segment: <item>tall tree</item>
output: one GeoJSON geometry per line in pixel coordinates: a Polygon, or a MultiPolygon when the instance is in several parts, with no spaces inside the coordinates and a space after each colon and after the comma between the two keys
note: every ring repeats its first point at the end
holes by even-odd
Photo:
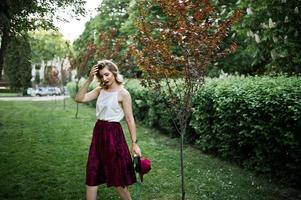
{"type": "Polygon", "coordinates": [[[24,95],[24,93],[25,89],[29,86],[30,86],[32,76],[31,73],[31,65],[30,61],[31,57],[31,50],[30,46],[27,35],[20,36],[12,38],[7,48],[7,55],[5,58],[4,62],[5,68],[5,72],[7,75],[11,88],[16,90],[20,90],[20,88],[24,95]]]}
{"type": "Polygon", "coordinates": [[[62,58],[66,55],[68,51],[66,48],[66,42],[69,42],[68,41],[64,39],[62,34],[57,31],[47,30],[49,31],[43,30],[35,30],[37,31],[29,32],[31,48],[32,50],[32,62],[34,63],[38,63],[42,61],[42,60],[47,61],[52,60],[52,59],[57,57],[62,58]]]}
{"type": "Polygon", "coordinates": [[[153,91],[162,97],[166,96],[167,108],[173,117],[175,127],[181,137],[180,154],[181,184],[182,200],[185,199],[184,168],[184,156],[183,152],[184,138],[192,110],[192,98],[204,81],[204,76],[209,65],[218,57],[222,57],[236,49],[235,42],[228,47],[223,42],[232,24],[240,18],[241,13],[237,11],[229,15],[227,19],[222,20],[219,13],[215,11],[213,6],[207,0],[201,1],[185,0],[187,1],[161,0],[143,0],[140,4],[140,16],[137,25],[141,35],[136,37],[137,45],[132,47],[132,52],[136,59],[139,66],[145,75],[147,85],[153,91]],[[155,12],[161,14],[156,16],[155,12]]]}
{"type": "Polygon", "coordinates": [[[227,72],[238,72],[244,74],[258,74],[283,72],[290,73],[301,73],[301,42],[300,38],[301,26],[300,10],[301,0],[290,1],[286,0],[263,0],[259,1],[245,0],[237,1],[237,3],[233,5],[233,1],[218,0],[219,8],[224,9],[233,9],[235,6],[245,10],[247,14],[242,19],[241,23],[234,25],[231,35],[238,41],[240,47],[238,48],[236,53],[219,62],[214,65],[218,68],[223,69],[227,72]]]}
{"type": "MultiPolygon", "coordinates": [[[[10,36],[26,32],[29,30],[33,30],[39,27],[45,28],[54,28],[53,21],[60,18],[57,14],[59,9],[69,8],[71,15],[84,15],[84,10],[83,6],[86,0],[44,0],[40,1],[24,0],[1,0],[0,5],[0,36],[1,40],[0,57],[0,72],[2,72],[3,66],[3,61],[5,53],[6,48],[8,44],[10,36]]],[[[2,73],[0,73],[0,80],[1,78],[2,73]]]]}
{"type": "MultiPolygon", "coordinates": [[[[124,63],[124,58],[127,52],[126,49],[126,41],[122,45],[119,41],[125,41],[128,35],[121,31],[121,28],[127,20],[129,15],[127,11],[129,4],[130,0],[104,0],[100,6],[98,15],[92,19],[87,23],[84,31],[82,34],[74,43],[75,57],[82,57],[77,59],[85,60],[87,53],[92,46],[99,49],[97,51],[102,53],[98,55],[91,56],[87,62],[88,66],[86,66],[87,70],[95,63],[97,59],[105,59],[103,58],[113,59],[118,64],[120,64],[121,71],[123,71],[122,67],[124,63]],[[116,48],[117,45],[119,50],[118,55],[113,55],[115,51],[112,47],[116,48]],[[105,47],[110,47],[106,50],[105,47]]],[[[97,53],[96,51],[93,53],[97,53]]]]}

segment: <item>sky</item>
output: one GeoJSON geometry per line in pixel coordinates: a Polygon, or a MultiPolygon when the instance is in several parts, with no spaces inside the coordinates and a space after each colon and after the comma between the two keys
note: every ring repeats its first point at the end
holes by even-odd
{"type": "MultiPolygon", "coordinates": [[[[82,32],[83,32],[85,27],[85,23],[90,20],[90,19],[96,15],[96,9],[100,4],[102,0],[86,0],[86,5],[85,7],[87,11],[87,15],[83,17],[80,17],[79,20],[73,19],[68,19],[69,22],[56,21],[55,24],[58,28],[60,32],[64,35],[65,38],[72,42],[79,37],[82,32]]],[[[60,11],[62,12],[58,14],[67,18],[65,13],[68,11],[60,11]]]]}

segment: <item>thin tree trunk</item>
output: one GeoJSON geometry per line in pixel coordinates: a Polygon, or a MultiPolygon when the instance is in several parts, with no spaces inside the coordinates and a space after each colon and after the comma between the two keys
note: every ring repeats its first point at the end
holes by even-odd
{"type": "MultiPolygon", "coordinates": [[[[75,117],[77,120],[79,109],[79,103],[77,103],[76,112],[75,117]]],[[[79,80],[80,80],[79,78],[77,82],[76,80],[76,94],[78,92],[79,88],[79,80]]]]}
{"type": "Polygon", "coordinates": [[[64,107],[63,107],[65,111],[66,104],[65,106],[65,86],[64,88],[65,79],[63,67],[64,67],[64,62],[67,56],[65,55],[62,61],[61,66],[61,85],[63,96],[63,103],[64,107]]]}
{"type": "Polygon", "coordinates": [[[77,107],[76,108],[76,112],[75,117],[77,120],[78,116],[79,108],[79,103],[76,103],[77,107]]]}
{"type": "MultiPolygon", "coordinates": [[[[65,111],[66,105],[66,100],[64,92],[63,95],[63,107],[65,111]]],[[[63,90],[65,93],[64,89],[63,90]]]]}
{"type": "Polygon", "coordinates": [[[181,169],[181,186],[182,196],[182,200],[185,200],[185,187],[184,183],[185,185],[184,178],[184,156],[183,152],[184,140],[185,130],[182,130],[181,137],[180,153],[180,157],[181,169]]]}
{"type": "Polygon", "coordinates": [[[5,52],[7,48],[9,41],[9,36],[8,29],[6,28],[4,28],[3,31],[1,38],[1,42],[0,55],[0,80],[2,80],[2,72],[4,65],[4,60],[5,52]]]}
{"type": "MultiPolygon", "coordinates": [[[[184,119],[181,123],[181,145],[180,149],[181,149],[180,153],[181,165],[181,178],[182,196],[182,200],[185,200],[185,192],[184,169],[184,140],[187,128],[189,112],[188,113],[186,109],[184,110],[186,111],[182,114],[184,115],[183,118],[184,119]]],[[[188,101],[187,100],[186,102],[184,98],[185,105],[185,109],[186,108],[190,106],[189,102],[189,98],[191,98],[191,96],[190,94],[186,94],[185,97],[186,97],[188,101]]]]}

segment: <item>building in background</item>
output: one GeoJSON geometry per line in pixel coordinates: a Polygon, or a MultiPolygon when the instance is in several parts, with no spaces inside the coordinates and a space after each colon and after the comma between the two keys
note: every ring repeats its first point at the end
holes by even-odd
{"type": "Polygon", "coordinates": [[[71,68],[70,62],[67,58],[63,59],[57,57],[50,61],[41,61],[40,63],[36,63],[32,64],[32,73],[31,71],[32,77],[31,81],[33,87],[43,86],[47,85],[52,86],[57,86],[62,87],[66,85],[66,83],[71,82],[69,81],[74,81],[76,74],[76,70],[71,68]]]}

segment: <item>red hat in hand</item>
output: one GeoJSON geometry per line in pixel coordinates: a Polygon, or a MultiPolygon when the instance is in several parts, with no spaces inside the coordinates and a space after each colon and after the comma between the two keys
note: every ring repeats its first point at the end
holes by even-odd
{"type": "Polygon", "coordinates": [[[143,175],[147,173],[151,170],[151,161],[148,159],[144,157],[135,157],[134,160],[134,163],[136,163],[135,169],[140,175],[141,182],[143,182],[143,175]],[[138,160],[135,161],[135,159],[136,159],[138,160]]]}

